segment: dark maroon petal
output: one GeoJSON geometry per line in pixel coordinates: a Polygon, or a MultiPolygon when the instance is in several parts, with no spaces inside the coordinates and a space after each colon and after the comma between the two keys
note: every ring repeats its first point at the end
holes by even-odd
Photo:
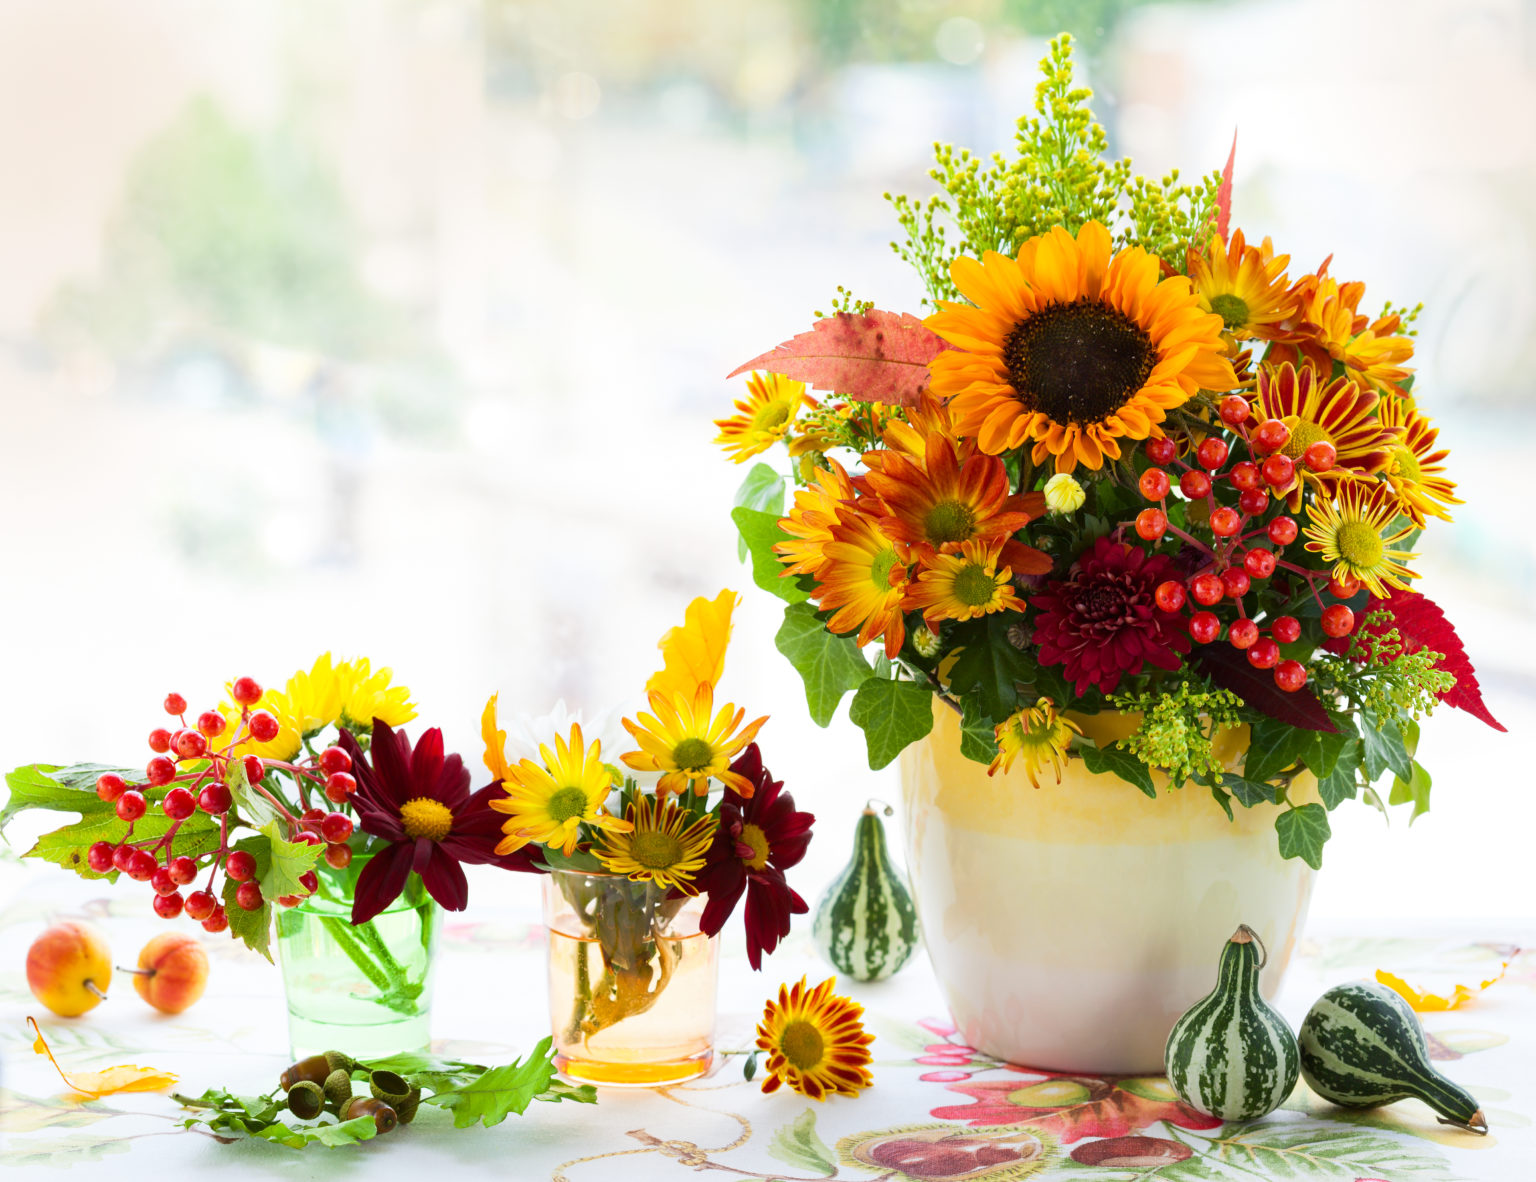
{"type": "Polygon", "coordinates": [[[420,736],[410,757],[411,796],[439,799],[435,794],[439,787],[438,782],[444,759],[444,747],[441,729],[434,727],[427,730],[420,736]]]}
{"type": "Polygon", "coordinates": [[[449,754],[441,763],[436,780],[431,789],[430,795],[456,813],[467,804],[470,796],[469,788],[471,777],[459,754],[449,754]]]}
{"type": "Polygon", "coordinates": [[[791,923],[790,917],[791,899],[799,903],[799,898],[788,886],[781,873],[770,867],[749,876],[745,914],[748,960],[754,970],[760,970],[762,954],[774,951],[780,939],[789,934],[791,923]]]}
{"type": "Polygon", "coordinates": [[[411,792],[410,771],[411,748],[408,737],[402,732],[397,733],[380,719],[374,721],[371,755],[377,787],[374,799],[398,813],[402,806],[415,794],[411,792]]]}
{"type": "Polygon", "coordinates": [[[701,873],[698,883],[700,890],[708,894],[708,900],[700,920],[700,928],[705,934],[713,936],[719,933],[734,912],[747,885],[747,874],[742,870],[740,861],[733,859],[708,869],[717,871],[713,874],[701,873]]]}
{"type": "Polygon", "coordinates": [[[359,875],[355,889],[351,923],[355,925],[367,922],[385,910],[400,894],[410,873],[413,850],[409,843],[396,843],[374,854],[359,875]]]}
{"type": "Polygon", "coordinates": [[[538,848],[527,846],[513,855],[497,856],[493,848],[502,838],[505,815],[490,809],[488,801],[505,797],[505,793],[497,783],[475,792],[455,813],[452,827],[441,847],[458,861],[473,864],[497,864],[509,869],[532,869],[531,861],[538,848]]]}
{"type": "Polygon", "coordinates": [[[448,911],[462,911],[468,904],[468,886],[465,874],[458,862],[433,843],[428,842],[430,848],[424,868],[419,869],[425,886],[434,899],[448,911]]]}

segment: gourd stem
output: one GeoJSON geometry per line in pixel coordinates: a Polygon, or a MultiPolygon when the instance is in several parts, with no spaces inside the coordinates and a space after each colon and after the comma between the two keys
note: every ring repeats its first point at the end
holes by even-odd
{"type": "Polygon", "coordinates": [[[868,798],[864,811],[867,815],[879,811],[883,811],[884,815],[888,817],[894,815],[894,808],[888,803],[877,798],[868,798]]]}
{"type": "Polygon", "coordinates": [[[1240,924],[1237,932],[1232,938],[1233,942],[1245,943],[1250,941],[1257,944],[1259,952],[1258,969],[1263,969],[1267,963],[1267,948],[1257,932],[1246,924],[1240,924]]]}

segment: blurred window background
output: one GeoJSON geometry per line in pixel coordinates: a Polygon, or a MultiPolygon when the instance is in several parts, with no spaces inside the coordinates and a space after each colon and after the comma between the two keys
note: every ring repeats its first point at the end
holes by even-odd
{"type": "MultiPolygon", "coordinates": [[[[0,537],[0,761],[138,760],[167,690],[210,703],[238,673],[277,683],[325,649],[392,666],[434,724],[479,769],[478,709],[498,689],[504,711],[541,713],[558,697],[589,710],[635,705],[659,638],[691,597],[732,585],[745,593],[722,693],[771,721],[762,736],[770,764],[823,825],[797,886],[812,897],[841,861],[859,804],[899,794],[893,772],[869,773],[860,734],[840,719],[826,732],[809,722],[797,677],[773,649],[777,609],[737,565],[728,507],[742,475],[710,442],[739,387],[723,378],[737,363],[804,329],[840,284],[883,308],[919,310],[920,285],[888,248],[896,227],[883,191],[925,194],[932,140],[1008,151],[1049,35],[1070,29],[1113,149],[1148,175],[1218,168],[1238,131],[1234,224],[1292,254],[1294,274],[1333,254],[1333,274],[1368,282],[1367,307],[1423,301],[1416,392],[1439,425],[1465,505],[1424,539],[1424,585],[1459,625],[1506,737],[1447,709],[1426,728],[1421,758],[1436,775],[1432,812],[1409,834],[1360,805],[1337,812],[1315,915],[1529,915],[1536,897],[1523,844],[1536,819],[1528,760],[1536,717],[1536,539],[1527,526],[1536,334],[1536,8],[1527,0],[1258,0],[1145,5],[1125,0],[256,0],[10,0],[0,12],[0,537]]],[[[482,872],[477,889],[532,894],[531,882],[496,883],[482,872]]]]}

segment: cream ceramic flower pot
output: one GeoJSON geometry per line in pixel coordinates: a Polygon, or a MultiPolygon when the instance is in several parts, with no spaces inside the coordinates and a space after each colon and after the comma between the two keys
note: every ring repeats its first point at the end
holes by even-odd
{"type": "MultiPolygon", "coordinates": [[[[1280,858],[1273,824],[1279,806],[1240,807],[1230,823],[1207,789],[1192,784],[1151,799],[1116,777],[1089,773],[1080,759],[1069,760],[1060,786],[1047,773],[1036,791],[1019,766],[996,776],[962,755],[956,712],[937,703],[934,731],[901,755],[908,863],[925,943],[955,1021],[967,1043],[1005,1061],[1039,1068],[1098,1074],[1161,1074],[1164,1042],[1177,1017],[1214,987],[1219,950],[1241,922],[1257,930],[1270,953],[1260,988],[1272,997],[1302,932],[1314,875],[1305,862],[1280,858]]],[[[1134,715],[1101,715],[1077,720],[1092,738],[1121,737],[1135,728],[1134,715]]],[[[1217,737],[1217,755],[1235,772],[1247,745],[1247,727],[1217,737]]],[[[1296,803],[1316,799],[1316,780],[1304,774],[1291,787],[1296,803]]]]}

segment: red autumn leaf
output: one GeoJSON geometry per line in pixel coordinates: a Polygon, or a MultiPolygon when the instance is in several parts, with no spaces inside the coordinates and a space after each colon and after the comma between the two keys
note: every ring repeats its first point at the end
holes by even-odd
{"type": "Polygon", "coordinates": [[[863,401],[915,407],[928,384],[928,363],[950,346],[911,314],[873,310],[866,314],[841,312],[817,322],[811,329],[736,368],[728,378],[757,368],[805,382],[815,388],[863,401]]]}
{"type": "MultiPolygon", "coordinates": [[[[1494,718],[1483,701],[1478,680],[1461,640],[1439,606],[1420,593],[1394,588],[1388,599],[1371,598],[1365,615],[1380,611],[1389,613],[1392,620],[1376,628],[1361,624],[1362,629],[1380,633],[1395,627],[1402,639],[1405,654],[1427,649],[1445,655],[1438,668],[1454,675],[1457,684],[1437,697],[1445,703],[1470,713],[1501,733],[1507,729],[1494,718]]],[[[1324,648],[1336,654],[1342,654],[1350,649],[1350,638],[1328,641],[1324,648]]],[[[1365,659],[1361,652],[1357,659],[1365,659]]]]}
{"type": "Polygon", "coordinates": [[[1248,661],[1244,653],[1225,644],[1213,644],[1197,649],[1192,658],[1193,663],[1202,669],[1217,686],[1235,693],[1247,705],[1283,723],[1300,729],[1336,733],[1337,728],[1309,686],[1290,693],[1279,689],[1270,670],[1256,670],[1248,661]]]}
{"type": "Polygon", "coordinates": [[[1228,235],[1231,208],[1233,175],[1235,161],[1236,131],[1235,131],[1228,159],[1222,172],[1217,194],[1217,216],[1216,231],[1225,242],[1228,235]]]}

